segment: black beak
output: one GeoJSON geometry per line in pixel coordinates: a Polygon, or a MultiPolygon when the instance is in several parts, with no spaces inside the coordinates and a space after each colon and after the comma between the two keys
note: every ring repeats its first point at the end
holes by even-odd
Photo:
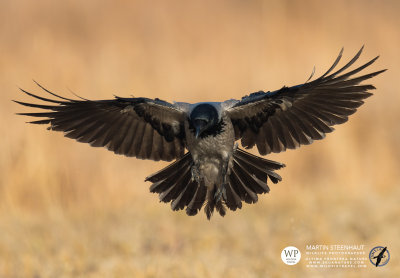
{"type": "Polygon", "coordinates": [[[196,140],[199,136],[201,132],[201,127],[200,126],[196,126],[195,135],[196,140]]]}
{"type": "Polygon", "coordinates": [[[195,135],[196,139],[199,137],[206,127],[207,126],[207,122],[204,120],[198,119],[196,120],[195,120],[193,124],[195,128],[195,135]]]}

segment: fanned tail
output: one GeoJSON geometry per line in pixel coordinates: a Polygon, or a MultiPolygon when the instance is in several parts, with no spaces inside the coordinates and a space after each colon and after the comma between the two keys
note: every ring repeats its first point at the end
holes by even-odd
{"type": "Polygon", "coordinates": [[[204,210],[208,219],[212,216],[214,209],[223,217],[226,213],[226,207],[234,211],[238,208],[242,208],[242,201],[249,203],[256,203],[258,200],[258,194],[268,193],[270,189],[267,183],[269,180],[276,184],[283,179],[275,171],[285,166],[284,164],[258,157],[240,149],[236,149],[233,155],[233,166],[230,170],[230,172],[222,194],[215,193],[221,185],[216,185],[208,190],[204,183],[203,179],[197,180],[192,178],[192,169],[193,161],[189,152],[180,159],[159,171],[146,178],[146,181],[151,181],[150,191],[159,194],[160,201],[165,202],[171,202],[171,208],[174,210],[181,210],[186,208],[186,213],[191,216],[197,214],[207,200],[204,210]]]}
{"type": "Polygon", "coordinates": [[[149,181],[154,183],[150,186],[150,192],[159,194],[160,201],[167,203],[171,201],[171,206],[172,210],[183,210],[186,206],[186,213],[189,215],[196,215],[201,208],[205,200],[207,190],[203,183],[200,183],[192,179],[191,168],[193,161],[189,152],[180,159],[159,171],[146,178],[145,181],[149,181]]]}

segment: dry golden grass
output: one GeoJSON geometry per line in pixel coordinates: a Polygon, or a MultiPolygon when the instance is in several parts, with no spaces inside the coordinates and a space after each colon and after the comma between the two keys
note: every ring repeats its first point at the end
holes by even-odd
{"type": "Polygon", "coordinates": [[[400,121],[398,84],[400,73],[400,1],[218,1],[49,1],[5,1],[0,4],[0,86],[2,94],[0,102],[0,126],[2,131],[0,152],[0,277],[377,277],[400,277],[400,230],[399,215],[400,121]],[[143,182],[144,177],[168,164],[126,158],[67,139],[40,126],[27,126],[24,118],[13,114],[24,109],[12,103],[10,99],[29,100],[18,92],[18,87],[38,92],[31,78],[64,95],[69,95],[68,88],[82,96],[95,99],[110,98],[112,94],[144,96],[189,102],[235,98],[260,89],[271,90],[305,81],[315,64],[318,75],[330,66],[341,47],[345,45],[345,58],[350,58],[362,44],[366,45],[362,62],[378,54],[383,55],[369,71],[389,68],[387,72],[371,81],[379,89],[352,118],[324,140],[298,150],[269,156],[288,165],[281,173],[284,181],[272,187],[271,194],[262,196],[256,205],[246,205],[242,210],[207,221],[203,213],[195,217],[187,217],[184,212],[172,212],[169,206],[158,202],[158,197],[148,192],[149,184],[143,182]],[[368,250],[378,244],[387,245],[393,257],[386,267],[354,271],[346,269],[309,270],[303,261],[291,268],[280,261],[280,251],[289,244],[304,250],[306,244],[365,244],[368,250]]]}

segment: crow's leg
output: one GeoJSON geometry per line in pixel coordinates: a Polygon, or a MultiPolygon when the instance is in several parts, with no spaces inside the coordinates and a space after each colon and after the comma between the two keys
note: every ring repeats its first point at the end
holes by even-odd
{"type": "Polygon", "coordinates": [[[236,143],[233,150],[232,154],[228,156],[225,160],[221,165],[221,170],[222,182],[221,184],[216,191],[214,196],[217,202],[221,200],[222,199],[226,201],[227,199],[226,190],[226,186],[228,182],[228,174],[229,166],[231,163],[233,153],[235,152],[238,146],[238,144],[236,143]]]}
{"type": "Polygon", "coordinates": [[[191,181],[195,181],[200,182],[201,178],[200,177],[200,172],[198,167],[193,161],[191,168],[191,181]]]}

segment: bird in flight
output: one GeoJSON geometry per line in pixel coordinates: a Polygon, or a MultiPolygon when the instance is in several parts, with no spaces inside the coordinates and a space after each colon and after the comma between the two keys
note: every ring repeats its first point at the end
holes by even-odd
{"type": "Polygon", "coordinates": [[[223,217],[226,213],[226,208],[234,211],[242,207],[242,203],[256,203],[259,195],[270,191],[267,181],[274,183],[281,181],[281,176],[274,172],[286,165],[256,156],[238,147],[236,141],[240,141],[243,148],[248,149],[256,146],[260,155],[266,155],[272,152],[276,153],[310,144],[315,140],[323,139],[326,133],[334,131],[332,126],[343,123],[363,104],[363,100],[372,95],[370,91],[376,87],[361,83],[381,73],[386,70],[355,76],[376,61],[377,57],[357,68],[348,70],[359,59],[362,49],[344,66],[335,70],[343,54],[343,48],[331,67],[320,77],[311,81],[313,73],[305,83],[272,91],[251,93],[240,100],[232,99],[222,102],[210,102],[192,103],[177,102],[171,103],[158,99],[117,97],[107,100],[70,99],[58,95],[37,84],[49,97],[39,96],[21,89],[27,95],[45,102],[45,104],[15,101],[21,105],[41,109],[41,112],[18,114],[40,118],[29,123],[49,125],[48,129],[63,132],[65,136],[89,144],[94,147],[105,147],[114,153],[142,159],[175,161],[165,168],[147,177],[146,181],[151,181],[150,191],[159,194],[160,201],[170,203],[173,210],[186,209],[187,215],[196,215],[204,205],[204,210],[208,219],[212,216],[214,209],[223,217]]]}
{"type": "Polygon", "coordinates": [[[388,247],[384,247],[378,255],[379,256],[372,257],[375,259],[377,259],[376,264],[375,263],[376,267],[378,267],[382,259],[383,258],[385,257],[384,253],[386,252],[387,248],[388,247]]]}

